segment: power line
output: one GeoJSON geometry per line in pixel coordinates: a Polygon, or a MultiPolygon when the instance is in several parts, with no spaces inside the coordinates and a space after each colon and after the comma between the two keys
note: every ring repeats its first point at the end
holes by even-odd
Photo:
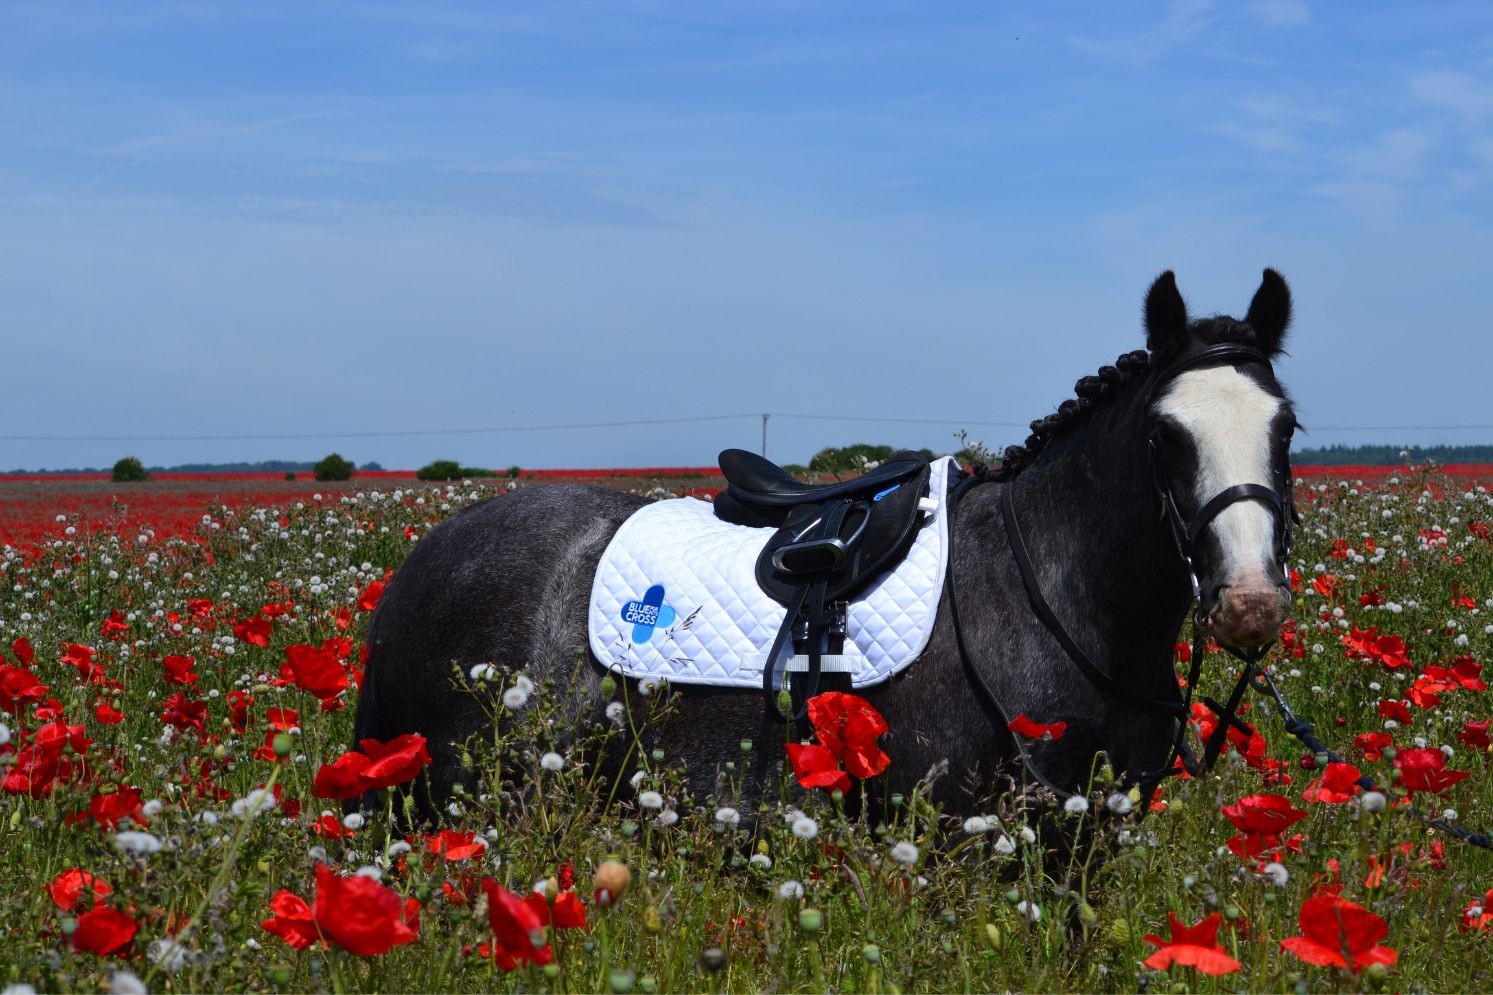
{"type": "MultiPolygon", "coordinates": [[[[0,435],[0,442],[105,442],[120,443],[153,442],[272,441],[322,439],[366,439],[451,436],[600,429],[739,420],[763,418],[763,413],[748,413],[574,423],[463,428],[295,433],[212,434],[200,435],[0,435]]],[[[884,424],[933,425],[970,427],[1028,428],[1029,422],[948,418],[908,418],[883,416],[794,413],[767,413],[770,418],[884,424]]],[[[1493,424],[1450,424],[1441,425],[1307,425],[1308,431],[1493,431],[1493,424]]]]}

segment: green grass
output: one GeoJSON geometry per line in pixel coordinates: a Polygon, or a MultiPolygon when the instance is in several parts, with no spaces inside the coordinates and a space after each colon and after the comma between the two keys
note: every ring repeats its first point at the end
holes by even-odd
{"type": "MultiPolygon", "coordinates": [[[[1306,803],[1302,752],[1258,697],[1249,716],[1267,741],[1278,784],[1231,752],[1214,774],[1166,786],[1164,812],[1115,814],[1107,803],[1114,786],[1096,782],[1088,813],[1031,820],[1086,827],[1088,844],[1064,860],[1022,834],[1023,814],[1048,804],[1035,794],[992,798],[985,828],[938,816],[922,791],[885,803],[880,825],[845,817],[835,798],[780,787],[759,810],[742,804],[738,765],[722,770],[715,797],[691,799],[679,788],[688,759],[648,750],[647,726],[671,706],[665,695],[630,702],[623,720],[571,730],[562,719],[568,688],[539,686],[488,742],[471,745],[479,777],[448,817],[448,827],[483,834],[486,853],[446,865],[427,851],[424,833],[395,848],[387,813],[340,840],[314,836],[310,823],[336,806],[312,793],[315,772],[349,747],[355,690],[331,713],[294,685],[275,687],[287,646],[350,637],[354,667],[367,614],[354,606],[359,592],[402,560],[414,535],[495,488],[421,485],[327,503],[211,515],[192,537],[63,533],[38,551],[7,550],[0,613],[6,663],[17,664],[11,641],[28,637],[56,712],[91,738],[71,777],[38,794],[0,792],[0,920],[7,929],[0,983],[70,991],[106,989],[116,972],[130,972],[152,990],[925,991],[1190,991],[1487,990],[1488,933],[1459,931],[1464,910],[1493,886],[1490,854],[1446,839],[1404,810],[1306,803]],[[259,926],[282,888],[311,901],[318,858],[346,872],[375,864],[384,884],[420,903],[419,939],[373,958],[316,948],[299,953],[259,926]],[[484,875],[522,896],[571,865],[589,925],[550,933],[555,964],[504,972],[474,953],[493,933],[476,897],[484,875]],[[1296,915],[1334,859],[1343,895],[1385,919],[1396,966],[1364,975],[1310,966],[1278,946],[1299,931],[1296,915]],[[1303,836],[1275,884],[1226,848],[1235,831],[1219,807],[1255,793],[1281,793],[1309,816],[1287,832],[1303,836]],[[72,951],[76,912],[59,909],[43,886],[70,867],[85,868],[113,886],[107,901],[139,924],[124,958],[72,951]],[[1218,978],[1143,967],[1171,912],[1189,925],[1216,911],[1227,920],[1218,938],[1243,969],[1218,978]],[[139,789],[159,853],[125,853],[88,812],[91,799],[122,787],[139,789]],[[662,811],[619,800],[580,757],[603,746],[627,751],[640,791],[657,791],[662,811]],[[205,726],[164,736],[163,703],[177,691],[207,706],[205,726]],[[608,858],[631,869],[631,887],[610,907],[593,901],[592,872],[608,858]],[[233,625],[278,602],[267,648],[232,638],[233,625]],[[172,653],[196,658],[197,683],[168,687],[160,659],[172,653]],[[62,655],[72,642],[94,647],[103,678],[89,683],[62,655]],[[276,758],[268,709],[296,708],[300,720],[276,758]],[[242,802],[253,789],[273,782],[281,806],[255,815],[242,802]],[[241,733],[230,716],[229,692],[252,695],[241,733]],[[1370,887],[1371,857],[1394,854],[1388,873],[1370,887]],[[917,848],[912,866],[892,859],[901,843],[917,848]],[[794,811],[815,822],[815,833],[793,832],[794,811]],[[743,810],[735,827],[715,817],[726,805],[743,810]],[[98,721],[105,702],[124,716],[117,725],[98,721]],[[551,749],[563,756],[559,771],[539,764],[551,749]]],[[[1334,483],[1297,492],[1305,517],[1293,560],[1303,577],[1296,607],[1296,649],[1272,655],[1286,696],[1332,746],[1386,786],[1395,777],[1391,760],[1363,761],[1352,737],[1383,728],[1378,701],[1403,697],[1424,666],[1489,656],[1493,551],[1469,526],[1493,517],[1488,497],[1418,471],[1372,492],[1334,483]],[[1403,637],[1412,666],[1395,670],[1348,656],[1340,636],[1371,627],[1403,637]],[[1331,600],[1310,590],[1319,573],[1336,577],[1331,600]],[[1359,596],[1378,590],[1386,606],[1364,607],[1359,596]]],[[[1488,756],[1456,740],[1466,721],[1489,718],[1488,692],[1456,687],[1393,733],[1397,747],[1451,745],[1468,779],[1416,806],[1478,829],[1493,828],[1488,756]]],[[[10,733],[0,774],[16,775],[26,731],[42,725],[32,703],[0,716],[10,733]]],[[[1210,657],[1203,690],[1222,698],[1233,679],[1223,656],[1210,657]]],[[[512,688],[523,661],[498,661],[488,692],[512,688]]],[[[748,743],[742,752],[780,751],[781,743],[748,743]]]]}

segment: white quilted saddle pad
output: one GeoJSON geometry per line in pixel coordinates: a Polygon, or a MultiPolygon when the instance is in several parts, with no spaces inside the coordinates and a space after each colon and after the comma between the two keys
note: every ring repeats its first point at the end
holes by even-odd
{"type": "MultiPolygon", "coordinates": [[[[615,672],[633,678],[662,677],[670,682],[735,687],[761,687],[764,662],[787,610],[760,590],[755,574],[756,561],[775,529],[746,527],[719,521],[708,502],[682,497],[655,502],[638,510],[623,523],[603,554],[594,580],[589,613],[589,641],[596,658],[615,672]]],[[[948,562],[949,526],[946,511],[949,474],[957,468],[951,456],[933,463],[924,520],[904,561],[863,588],[847,608],[847,638],[842,656],[824,658],[824,669],[850,673],[853,687],[873,686],[900,671],[921,654],[931,636],[948,562]]],[[[803,659],[785,661],[791,670],[803,659]]]]}

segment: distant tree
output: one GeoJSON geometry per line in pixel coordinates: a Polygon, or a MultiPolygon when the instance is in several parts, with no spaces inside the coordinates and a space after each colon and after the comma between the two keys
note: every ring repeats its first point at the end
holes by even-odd
{"type": "Polygon", "coordinates": [[[417,478],[423,480],[445,480],[490,478],[496,475],[493,471],[481,468],[463,467],[455,460],[436,460],[416,471],[417,478]]]}
{"type": "Polygon", "coordinates": [[[111,479],[115,482],[138,482],[151,480],[151,474],[138,458],[130,456],[119,459],[113,466],[111,473],[111,479]]]}
{"type": "Polygon", "coordinates": [[[375,461],[370,461],[363,464],[360,468],[362,470],[372,472],[380,472],[384,470],[381,464],[375,461]]]}
{"type": "Polygon", "coordinates": [[[459,462],[452,460],[440,459],[432,462],[420,468],[416,472],[417,478],[423,480],[446,480],[459,479],[461,475],[461,468],[459,462]]]}
{"type": "MultiPolygon", "coordinates": [[[[808,469],[813,473],[860,474],[881,464],[901,450],[885,445],[874,445],[859,443],[844,447],[828,447],[819,451],[810,461],[808,469]]],[[[916,452],[931,459],[936,457],[932,451],[925,448],[916,452]]]]}
{"type": "Polygon", "coordinates": [[[354,463],[344,458],[339,454],[333,452],[315,464],[314,469],[315,478],[319,481],[342,481],[350,479],[353,475],[355,468],[354,463]]]}
{"type": "Polygon", "coordinates": [[[284,479],[288,481],[293,481],[297,479],[297,473],[294,471],[286,471],[284,475],[284,479]]]}

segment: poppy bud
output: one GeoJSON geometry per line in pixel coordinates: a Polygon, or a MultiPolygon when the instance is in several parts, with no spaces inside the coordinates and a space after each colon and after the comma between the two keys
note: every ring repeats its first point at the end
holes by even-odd
{"type": "Polygon", "coordinates": [[[799,917],[800,928],[806,933],[813,934],[820,932],[823,926],[823,915],[821,911],[813,908],[805,908],[800,910],[799,917]]]}
{"type": "Polygon", "coordinates": [[[649,905],[644,911],[643,918],[643,927],[646,933],[653,936],[658,935],[662,930],[662,926],[661,915],[657,907],[649,905]]]}
{"type": "Polygon", "coordinates": [[[617,861],[604,861],[598,868],[593,879],[596,901],[603,906],[613,904],[622,898],[630,884],[631,874],[627,866],[617,861]]]}
{"type": "Polygon", "coordinates": [[[986,923],[984,928],[987,941],[993,950],[1000,951],[1003,947],[1004,939],[1001,931],[998,926],[992,923],[986,923]]]}
{"type": "Polygon", "coordinates": [[[718,972],[725,966],[726,960],[725,952],[721,948],[712,946],[703,950],[699,961],[705,969],[712,972],[718,972]]]}
{"type": "Polygon", "coordinates": [[[639,991],[646,995],[654,995],[657,990],[656,980],[651,976],[644,976],[638,979],[637,983],[639,991]]]}
{"type": "Polygon", "coordinates": [[[609,983],[610,991],[616,995],[627,995],[632,989],[634,981],[634,976],[633,972],[626,970],[613,971],[609,976],[609,983]]]}
{"type": "Polygon", "coordinates": [[[881,953],[879,947],[874,944],[866,944],[863,948],[863,956],[867,963],[872,964],[879,964],[881,957],[881,953]]]}
{"type": "Polygon", "coordinates": [[[609,673],[601,678],[600,689],[604,697],[609,698],[615,693],[616,687],[616,682],[609,673]]]}

